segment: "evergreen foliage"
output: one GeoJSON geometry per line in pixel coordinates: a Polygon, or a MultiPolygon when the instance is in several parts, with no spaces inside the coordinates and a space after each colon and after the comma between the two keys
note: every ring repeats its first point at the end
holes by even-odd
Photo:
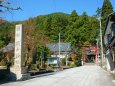
{"type": "Polygon", "coordinates": [[[13,29],[14,31],[13,27],[14,29],[14,25],[11,23],[6,22],[8,21],[0,20],[0,48],[1,48],[6,45],[10,42],[11,42],[13,38],[12,39],[12,34],[11,36],[13,29]]]}
{"type": "MultiPolygon", "coordinates": [[[[61,42],[70,42],[72,43],[72,47],[75,51],[76,48],[76,45],[92,45],[95,41],[96,35],[97,37],[98,27],[98,20],[94,17],[92,17],[88,16],[86,12],[83,12],[83,13],[80,17],[74,9],[71,14],[59,13],[55,13],[47,15],[39,16],[34,18],[30,18],[29,20],[23,22],[19,22],[17,23],[22,23],[25,27],[25,47],[39,47],[41,44],[42,46],[50,42],[58,42],[58,35],[60,32],[61,36],[61,42]],[[33,41],[28,41],[31,40],[33,41]]],[[[12,35],[10,35],[11,40],[14,40],[14,29],[11,28],[16,28],[13,26],[18,22],[14,23],[13,24],[13,25],[9,27],[8,23],[7,25],[1,24],[6,27],[0,27],[1,32],[1,36],[5,30],[5,33],[10,30],[12,31],[12,35]],[[3,28],[9,28],[9,30],[1,29],[3,28]]],[[[8,37],[6,35],[7,41],[9,36],[9,35],[7,33],[8,37]]],[[[1,43],[3,43],[3,39],[2,38],[1,43]]],[[[10,40],[6,43],[7,44],[10,40]]],[[[2,47],[2,44],[1,45],[2,47]]]]}
{"type": "Polygon", "coordinates": [[[10,42],[14,42],[14,29],[16,24],[21,23],[25,26],[25,30],[24,31],[25,35],[24,42],[25,52],[27,55],[28,53],[27,58],[29,58],[33,57],[33,52],[34,52],[40,49],[47,44],[52,42],[57,43],[59,38],[58,35],[60,32],[61,36],[61,42],[69,42],[72,44],[72,48],[75,52],[77,50],[77,46],[89,45],[93,45],[96,44],[96,40],[99,26],[99,22],[97,19],[97,17],[101,17],[102,15],[102,24],[103,28],[105,27],[105,23],[108,13],[109,15],[112,11],[113,13],[113,8],[109,0],[104,0],[103,6],[102,9],[100,8],[97,9],[97,12],[96,17],[90,16],[88,16],[86,12],[83,12],[82,15],[78,15],[75,9],[70,13],[72,14],[66,14],[61,12],[38,16],[34,18],[29,18],[28,20],[20,22],[12,22],[10,23],[6,21],[0,20],[0,48],[6,45],[10,42]]]}
{"type": "Polygon", "coordinates": [[[113,12],[113,7],[110,1],[111,0],[104,0],[104,2],[102,8],[102,15],[101,13],[102,21],[102,28],[106,27],[105,26],[105,25],[107,18],[108,15],[113,12]]]}
{"type": "Polygon", "coordinates": [[[110,0],[104,0],[104,2],[102,8],[102,17],[105,18],[109,15],[108,14],[112,13],[113,12],[113,8],[111,3],[110,0]]]}

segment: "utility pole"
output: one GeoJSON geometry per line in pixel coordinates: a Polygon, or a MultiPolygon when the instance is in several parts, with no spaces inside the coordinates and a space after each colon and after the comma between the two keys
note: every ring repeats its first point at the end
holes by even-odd
{"type": "Polygon", "coordinates": [[[60,55],[60,32],[59,34],[59,57],[60,55]]]}
{"type": "Polygon", "coordinates": [[[59,66],[60,64],[60,32],[59,35],[59,56],[58,54],[59,58],[59,66]]]}
{"type": "Polygon", "coordinates": [[[103,47],[102,36],[102,32],[101,21],[101,17],[99,18],[100,26],[100,36],[101,44],[100,42],[101,46],[101,65],[103,65],[103,47]]]}

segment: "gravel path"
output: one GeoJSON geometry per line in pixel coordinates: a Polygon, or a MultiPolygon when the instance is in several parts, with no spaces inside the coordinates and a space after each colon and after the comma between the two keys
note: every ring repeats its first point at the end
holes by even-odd
{"type": "Polygon", "coordinates": [[[59,72],[46,75],[47,76],[38,77],[28,80],[24,81],[12,82],[4,84],[1,84],[0,86],[115,86],[115,84],[112,79],[110,74],[104,70],[102,69],[98,66],[93,65],[91,66],[92,65],[88,66],[89,65],[85,66],[79,67],[69,69],[59,72]]]}

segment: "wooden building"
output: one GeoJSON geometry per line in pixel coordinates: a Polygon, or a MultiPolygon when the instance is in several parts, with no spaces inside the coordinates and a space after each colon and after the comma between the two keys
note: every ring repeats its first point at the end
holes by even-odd
{"type": "Polygon", "coordinates": [[[106,52],[107,66],[107,70],[111,70],[111,71],[115,70],[115,12],[113,13],[111,13],[108,17],[105,29],[104,36],[104,43],[106,47],[106,52]]]}

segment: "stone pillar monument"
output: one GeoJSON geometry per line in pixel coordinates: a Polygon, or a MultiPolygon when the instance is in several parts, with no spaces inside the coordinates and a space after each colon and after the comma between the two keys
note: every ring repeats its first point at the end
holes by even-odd
{"type": "Polygon", "coordinates": [[[16,24],[15,35],[15,48],[14,55],[15,53],[14,58],[14,65],[11,69],[12,74],[15,75],[15,79],[18,80],[23,80],[28,78],[29,76],[29,74],[27,74],[27,70],[24,66],[24,62],[23,51],[24,50],[23,45],[24,45],[23,42],[23,37],[24,39],[23,34],[23,25],[21,24],[17,25],[16,24]]]}

